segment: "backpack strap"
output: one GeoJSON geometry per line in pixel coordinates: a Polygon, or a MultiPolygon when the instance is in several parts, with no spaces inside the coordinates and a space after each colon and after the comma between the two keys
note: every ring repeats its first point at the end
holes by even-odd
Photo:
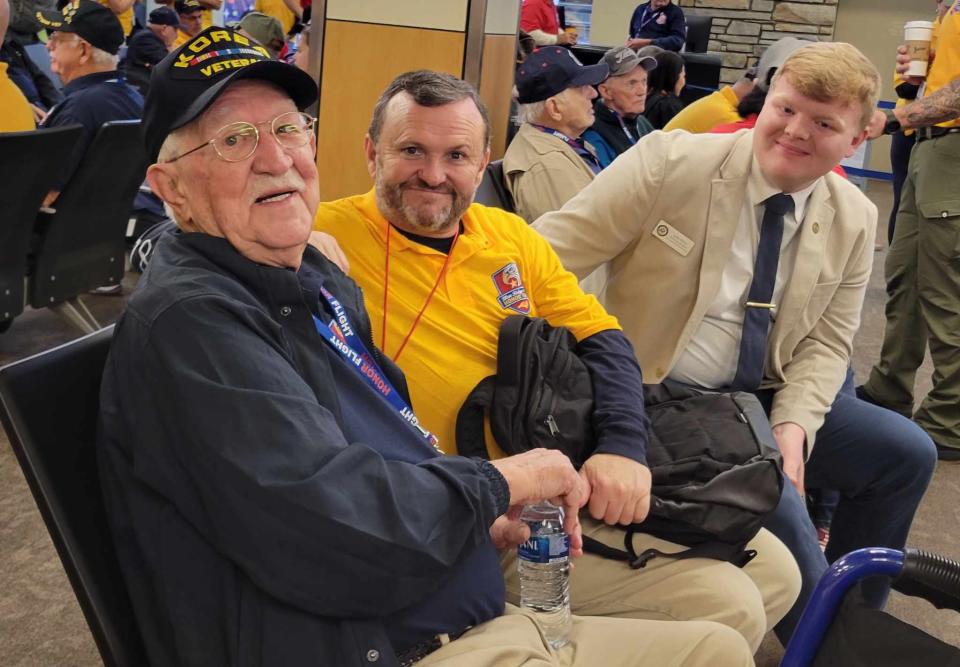
{"type": "Polygon", "coordinates": [[[616,549],[588,536],[582,538],[585,551],[610,559],[628,562],[630,569],[642,569],[654,557],[661,557],[676,560],[701,557],[730,562],[736,566],[742,568],[757,556],[756,550],[748,549],[742,544],[729,544],[717,541],[709,541],[698,544],[676,553],[670,553],[651,548],[637,554],[632,541],[633,534],[640,531],[632,525],[625,529],[624,550],[616,549]]]}
{"type": "Polygon", "coordinates": [[[496,376],[488,376],[479,382],[466,399],[458,412],[455,432],[457,451],[462,456],[490,459],[485,445],[483,423],[485,410],[491,406],[493,399],[496,376]]]}

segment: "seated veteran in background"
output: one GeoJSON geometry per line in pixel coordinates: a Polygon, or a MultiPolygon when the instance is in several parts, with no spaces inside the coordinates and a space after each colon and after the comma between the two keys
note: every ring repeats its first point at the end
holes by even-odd
{"type": "MultiPolygon", "coordinates": [[[[365,144],[367,166],[376,186],[368,193],[319,205],[315,228],[336,237],[348,259],[351,275],[361,285],[372,321],[374,342],[404,370],[419,417],[438,435],[445,454],[456,454],[455,424],[460,407],[478,381],[496,372],[499,327],[506,317],[518,314],[543,317],[555,326],[566,326],[579,341],[578,351],[590,372],[595,392],[596,451],[580,471],[593,490],[582,520],[586,533],[618,548],[624,543],[621,525],[644,519],[648,510],[650,479],[645,456],[648,426],[643,407],[641,372],[616,320],[608,315],[593,297],[583,293],[546,243],[517,216],[499,209],[471,203],[489,157],[490,128],[484,107],[472,86],[450,75],[421,71],[399,75],[376,103],[365,144]]],[[[571,603],[576,614],[681,621],[693,619],[716,621],[736,629],[755,650],[767,630],[791,607],[799,584],[794,561],[779,541],[763,530],[751,544],[759,556],[742,570],[726,562],[702,558],[654,563],[639,571],[590,553],[579,559],[571,578],[571,603]]],[[[517,603],[519,594],[514,550],[507,550],[502,561],[509,602],[517,603]]],[[[649,547],[675,552],[681,547],[638,533],[633,540],[638,553],[649,547]]],[[[504,455],[490,436],[486,442],[493,457],[504,455]]],[[[641,627],[650,642],[656,639],[656,625],[641,627]]],[[[674,632],[685,634],[687,623],[673,622],[674,632]]]]}
{"type": "MultiPolygon", "coordinates": [[[[9,78],[7,72],[7,63],[0,61],[0,133],[7,132],[29,131],[35,128],[34,116],[29,103],[23,93],[9,78]]],[[[0,0],[0,43],[2,43],[8,27],[10,16],[10,10],[8,0],[0,0]]]]}
{"type": "Polygon", "coordinates": [[[677,53],[683,48],[686,38],[686,23],[683,10],[670,0],[650,0],[635,8],[630,20],[628,38],[626,44],[629,48],[637,49],[649,46],[654,46],[677,53]]]}
{"type": "MultiPolygon", "coordinates": [[[[783,540],[800,564],[803,586],[798,603],[776,629],[781,641],[788,639],[828,562],[858,548],[876,546],[902,549],[915,511],[931,478],[936,456],[931,440],[909,419],[856,398],[848,364],[873,260],[877,209],[859,189],[830,171],[842,157],[851,155],[863,141],[880,91],[879,73],[861,52],[846,43],[812,43],[795,50],[778,71],[754,129],[733,134],[652,133],[616,161],[561,210],[542,217],[534,226],[548,239],[568,269],[583,277],[608,262],[607,282],[601,291],[604,304],[620,319],[650,383],[666,378],[707,389],[732,389],[754,392],[768,412],[788,480],[778,508],[768,517],[766,527],[783,540]],[[813,488],[838,490],[841,496],[824,556],[802,499],[805,483],[813,488]]],[[[863,583],[864,600],[879,607],[886,598],[886,583],[869,580],[863,583]]]]}
{"type": "Polygon", "coordinates": [[[576,509],[585,501],[589,486],[558,451],[537,450],[492,462],[441,455],[412,415],[403,374],[372,345],[360,289],[307,243],[319,195],[312,118],[300,112],[318,98],[311,78],[293,66],[269,59],[266,50],[233,31],[211,27],[164,61],[154,71],[144,122],[151,186],[171,209],[180,231],[165,234],[116,327],[102,386],[98,453],[100,476],[116,549],[150,664],[207,667],[214,665],[288,666],[445,665],[677,665],[691,655],[699,665],[750,665],[749,652],[740,636],[719,624],[649,624],[623,619],[574,618],[570,646],[553,652],[530,615],[506,604],[495,545],[515,545],[530,534],[504,516],[508,509],[547,497],[564,505],[573,553],[582,548],[576,509]]]}
{"type": "Polygon", "coordinates": [[[544,213],[557,209],[589,183],[602,167],[593,148],[579,137],[594,121],[593,99],[598,95],[593,86],[606,79],[609,70],[605,63],[584,67],[569,50],[554,46],[538,48],[517,68],[516,83],[519,104],[518,113],[522,125],[506,150],[503,160],[503,169],[507,187],[513,198],[517,213],[530,223],[544,213]]]}
{"type": "Polygon", "coordinates": [[[175,0],[175,9],[178,15],[180,25],[178,30],[178,34],[173,47],[178,47],[189,41],[203,29],[204,6],[197,0],[175,0]]]}
{"type": "Polygon", "coordinates": [[[671,131],[676,129],[685,130],[692,133],[704,133],[721,124],[739,121],[741,117],[738,113],[737,106],[754,88],[757,68],[750,68],[732,85],[726,85],[709,95],[700,98],[687,105],[664,126],[664,131],[671,131]]]}
{"type": "Polygon", "coordinates": [[[40,127],[45,128],[80,124],[85,131],[65,163],[58,168],[53,187],[44,200],[44,206],[50,206],[68,183],[99,128],[107,121],[139,119],[142,113],[143,99],[138,91],[125,83],[117,69],[117,53],[123,41],[123,34],[117,17],[107,8],[91,0],[75,0],[65,6],[62,12],[38,12],[38,19],[51,33],[47,44],[52,70],[64,84],[64,99],[50,110],[40,127]]]}
{"type": "Polygon", "coordinates": [[[593,147],[602,167],[606,167],[620,154],[635,144],[638,139],[654,129],[643,115],[646,100],[648,72],[656,67],[656,60],[651,57],[639,58],[631,48],[620,46],[606,52],[602,60],[609,67],[609,77],[597,86],[599,96],[594,102],[595,119],[593,125],[583,133],[582,138],[593,147]]]}
{"type": "Polygon", "coordinates": [[[241,19],[236,27],[243,34],[253,39],[268,50],[273,58],[278,58],[285,45],[285,34],[278,19],[259,12],[249,12],[241,19]]]}
{"type": "Polygon", "coordinates": [[[149,13],[146,30],[140,30],[129,39],[127,53],[123,64],[126,80],[140,91],[143,96],[147,94],[152,68],[166,56],[172,48],[177,36],[179,21],[177,14],[169,7],[158,7],[149,13]]]}
{"type": "Polygon", "coordinates": [[[648,79],[648,87],[646,105],[643,114],[655,129],[663,129],[668,122],[684,108],[684,104],[679,95],[686,83],[684,63],[682,57],[675,53],[667,51],[653,55],[658,65],[652,70],[648,79]]]}

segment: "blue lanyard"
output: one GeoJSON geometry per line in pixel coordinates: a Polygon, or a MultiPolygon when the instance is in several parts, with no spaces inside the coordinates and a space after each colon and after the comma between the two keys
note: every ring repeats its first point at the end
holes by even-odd
{"type": "Polygon", "coordinates": [[[343,306],[329,291],[321,286],[321,293],[335,315],[326,325],[318,317],[313,316],[316,328],[319,334],[376,393],[383,397],[399,416],[412,425],[433,448],[440,452],[438,438],[421,426],[413,411],[392,385],[355,331],[343,306]]]}
{"type": "Polygon", "coordinates": [[[635,139],[625,123],[622,117],[619,113],[611,109],[619,122],[620,126],[627,137],[631,144],[636,144],[637,139],[635,139]]]}
{"type": "Polygon", "coordinates": [[[646,18],[649,7],[649,2],[648,6],[644,8],[644,10],[641,16],[641,21],[637,33],[634,37],[639,37],[639,33],[643,30],[648,23],[652,21],[663,12],[660,10],[656,11],[651,14],[649,19],[646,18]]]}
{"type": "Polygon", "coordinates": [[[602,167],[596,155],[589,151],[582,140],[578,139],[572,139],[560,131],[542,126],[537,124],[531,123],[533,127],[540,131],[554,136],[562,140],[566,143],[580,156],[595,175],[599,174],[602,169],[602,167]]]}

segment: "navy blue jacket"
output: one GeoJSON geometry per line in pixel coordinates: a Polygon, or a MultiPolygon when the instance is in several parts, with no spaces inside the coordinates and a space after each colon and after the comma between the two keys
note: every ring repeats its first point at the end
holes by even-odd
{"type": "Polygon", "coordinates": [[[650,11],[649,2],[636,7],[631,19],[629,37],[634,38],[641,38],[652,39],[654,45],[667,50],[679,52],[685,43],[686,35],[686,27],[683,10],[672,2],[659,11],[650,11]]]}
{"type": "MultiPolygon", "coordinates": [[[[509,501],[506,482],[488,462],[438,454],[319,337],[313,316],[330,317],[319,303],[319,287],[323,285],[342,302],[357,333],[373,347],[360,289],[311,247],[298,271],[257,265],[236,252],[226,240],[201,234],[174,233],[163,238],[116,328],[102,386],[98,454],[104,495],[118,556],[152,666],[346,666],[397,665],[394,650],[429,636],[480,623],[503,612],[503,580],[487,530],[509,501]]],[[[399,394],[407,395],[403,374],[385,358],[377,359],[399,394]]]]}

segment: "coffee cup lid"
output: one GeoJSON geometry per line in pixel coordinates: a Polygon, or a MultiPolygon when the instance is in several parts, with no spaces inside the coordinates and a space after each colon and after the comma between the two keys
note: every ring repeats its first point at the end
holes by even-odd
{"type": "Polygon", "coordinates": [[[906,22],[904,26],[905,29],[916,28],[925,28],[932,29],[934,24],[931,21],[921,20],[906,22]]]}

